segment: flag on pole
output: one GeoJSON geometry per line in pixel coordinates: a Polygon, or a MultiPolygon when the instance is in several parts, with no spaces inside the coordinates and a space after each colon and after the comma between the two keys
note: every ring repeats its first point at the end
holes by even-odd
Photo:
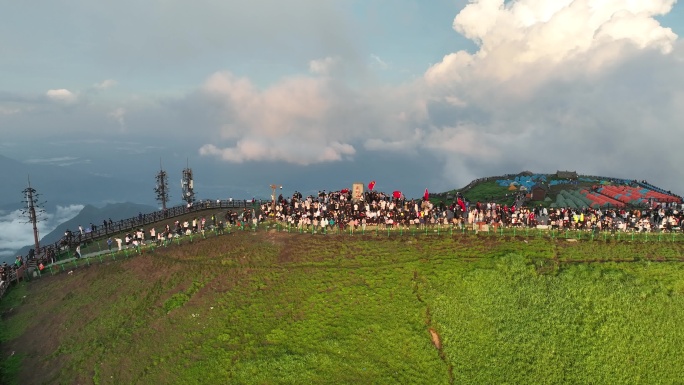
{"type": "Polygon", "coordinates": [[[374,180],[372,181],[368,184],[368,188],[371,192],[373,190],[376,183],[374,180]]]}
{"type": "Polygon", "coordinates": [[[424,200],[428,200],[429,198],[429,193],[427,187],[425,190],[424,197],[423,195],[424,200]]]}

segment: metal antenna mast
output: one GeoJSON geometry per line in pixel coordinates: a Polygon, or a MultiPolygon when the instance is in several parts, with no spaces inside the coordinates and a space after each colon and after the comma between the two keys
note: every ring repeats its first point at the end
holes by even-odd
{"type": "Polygon", "coordinates": [[[166,210],[166,204],[169,199],[168,186],[168,182],[167,173],[162,169],[161,158],[160,161],[160,172],[157,174],[156,179],[157,184],[154,190],[157,193],[156,200],[162,203],[162,210],[166,210]]]}
{"type": "Polygon", "coordinates": [[[34,250],[37,254],[40,248],[39,241],[39,234],[37,226],[37,222],[41,220],[40,216],[45,213],[45,211],[42,206],[43,203],[39,203],[38,200],[39,195],[34,188],[31,187],[29,177],[28,182],[28,187],[21,192],[24,194],[25,200],[22,202],[26,204],[26,208],[22,210],[22,214],[28,217],[33,227],[34,239],[34,250]]]}

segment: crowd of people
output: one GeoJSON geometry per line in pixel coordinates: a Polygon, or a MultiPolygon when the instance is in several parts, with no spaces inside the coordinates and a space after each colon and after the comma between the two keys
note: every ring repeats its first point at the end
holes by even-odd
{"type": "Polygon", "coordinates": [[[329,229],[338,226],[341,230],[348,227],[365,230],[369,225],[380,229],[395,228],[420,228],[439,226],[471,227],[481,223],[496,227],[531,227],[544,226],[552,229],[636,231],[640,232],[657,231],[682,231],[681,223],[684,218],[684,205],[676,203],[661,203],[651,208],[632,209],[597,209],[547,208],[542,206],[526,207],[520,196],[516,196],[513,204],[509,206],[495,202],[468,202],[458,194],[453,200],[434,204],[427,199],[407,199],[402,195],[396,196],[374,191],[365,192],[361,199],[353,200],[350,192],[322,192],[305,197],[297,191],[289,200],[279,196],[273,204],[262,204],[260,214],[254,220],[258,222],[270,219],[295,228],[315,231],[329,229]]]}
{"type": "MultiPolygon", "coordinates": [[[[289,198],[279,196],[271,202],[263,202],[257,210],[249,206],[234,210],[227,210],[222,218],[212,215],[208,217],[198,216],[190,220],[174,222],[161,228],[149,227],[130,231],[122,237],[110,237],[107,241],[108,249],[135,248],[150,241],[162,245],[176,237],[194,234],[203,234],[207,229],[221,233],[228,227],[252,227],[268,220],[275,221],[284,226],[305,231],[329,231],[337,228],[341,230],[392,229],[423,229],[431,227],[475,228],[479,225],[508,228],[514,227],[525,228],[541,226],[554,230],[599,230],[644,232],[657,231],[672,232],[681,230],[684,217],[684,205],[677,203],[660,203],[651,208],[632,209],[556,208],[547,208],[540,205],[532,207],[525,205],[525,195],[517,192],[506,198],[512,205],[489,202],[468,202],[462,195],[457,194],[437,203],[431,202],[427,196],[420,199],[408,199],[402,194],[390,194],[372,190],[364,192],[358,199],[353,199],[351,191],[345,190],[328,192],[324,190],[315,195],[304,196],[297,191],[289,198]]],[[[79,226],[78,234],[67,230],[62,242],[78,259],[83,238],[78,236],[87,232],[79,226]]],[[[37,263],[46,265],[55,262],[55,250],[51,248],[37,263]]],[[[104,221],[102,225],[113,231],[113,221],[104,221]]],[[[16,263],[11,266],[22,266],[22,259],[16,263]]]]}
{"type": "Polygon", "coordinates": [[[13,263],[9,264],[5,261],[0,267],[0,281],[5,282],[14,280],[17,275],[17,271],[19,271],[26,264],[26,260],[35,258],[33,256],[29,255],[26,259],[22,256],[17,256],[13,263]]]}
{"type": "MultiPolygon", "coordinates": [[[[159,246],[163,245],[177,237],[188,236],[194,234],[205,235],[206,230],[215,231],[221,235],[225,230],[226,224],[214,214],[208,217],[196,217],[191,220],[180,221],[176,220],[173,225],[168,224],[161,228],[151,227],[146,231],[144,228],[140,228],[135,231],[126,233],[123,238],[108,238],[107,242],[108,248],[111,252],[115,242],[118,250],[132,248],[136,248],[143,245],[147,242],[154,242],[159,246]]],[[[232,220],[233,216],[229,211],[225,218],[232,220]]]]}
{"type": "Polygon", "coordinates": [[[14,265],[11,266],[6,263],[8,262],[4,262],[0,268],[0,281],[7,282],[9,279],[10,272],[14,265]]]}
{"type": "Polygon", "coordinates": [[[494,221],[505,217],[509,210],[508,206],[492,203],[472,205],[459,195],[451,202],[432,203],[427,198],[419,199],[407,199],[401,194],[397,195],[374,191],[365,192],[361,198],[354,201],[350,192],[337,191],[328,193],[321,191],[315,196],[304,197],[297,191],[289,200],[279,196],[275,204],[262,204],[259,220],[272,219],[294,227],[316,230],[331,229],[336,226],[342,229],[349,227],[365,229],[370,226],[382,229],[391,228],[424,228],[428,226],[445,225],[463,226],[477,222],[494,221]]]}
{"type": "Polygon", "coordinates": [[[0,298],[3,298],[2,297],[9,286],[9,277],[10,273],[8,264],[5,261],[0,268],[0,298]]]}
{"type": "MultiPolygon", "coordinates": [[[[337,226],[341,229],[352,226],[356,229],[364,229],[368,226],[376,226],[380,228],[416,225],[420,227],[436,223],[442,219],[448,222],[461,217],[459,210],[452,210],[447,217],[444,203],[435,206],[428,200],[408,200],[401,194],[391,195],[375,191],[364,192],[362,199],[354,200],[351,193],[339,191],[331,192],[321,191],[315,196],[303,197],[301,193],[295,192],[289,201],[281,196],[272,204],[262,204],[260,212],[259,221],[270,219],[282,222],[292,227],[319,230],[331,229],[337,226]],[[443,218],[438,213],[444,213],[443,218]]],[[[462,205],[466,204],[461,200],[462,205]]]]}

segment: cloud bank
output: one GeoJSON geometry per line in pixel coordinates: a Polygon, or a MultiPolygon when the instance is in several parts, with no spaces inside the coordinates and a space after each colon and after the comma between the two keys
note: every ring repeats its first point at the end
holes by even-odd
{"type": "MultiPolygon", "coordinates": [[[[427,140],[444,153],[449,163],[488,165],[506,163],[520,169],[576,168],[581,171],[608,174],[664,176],[677,171],[662,161],[656,169],[646,163],[636,161],[640,155],[658,153],[653,138],[668,136],[684,116],[681,112],[682,78],[677,61],[683,47],[671,29],[662,27],[654,17],[670,12],[675,1],[597,1],[581,0],[545,1],[523,0],[508,2],[493,0],[472,1],[454,19],[454,29],[478,44],[478,50],[472,54],[462,51],[446,55],[442,61],[429,68],[425,75],[426,84],[432,91],[430,122],[433,126],[433,135],[427,140]],[[484,150],[469,155],[462,146],[484,150]],[[663,95],[677,95],[673,100],[663,95]]],[[[674,151],[675,147],[660,143],[661,147],[674,151]]],[[[680,157],[673,152],[668,152],[669,156],[680,157]]]]}
{"type": "Polygon", "coordinates": [[[263,91],[258,89],[248,80],[225,72],[211,75],[200,91],[217,111],[220,139],[233,144],[224,147],[213,142],[202,147],[199,154],[218,157],[228,162],[273,161],[306,164],[353,159],[358,150],[437,154],[444,162],[442,176],[455,183],[463,183],[486,172],[498,173],[528,169],[576,168],[584,172],[628,174],[632,172],[665,175],[675,170],[670,166],[682,158],[674,145],[660,143],[657,147],[650,138],[668,136],[682,121],[682,46],[671,29],[661,26],[655,17],[669,13],[676,1],[518,0],[475,0],[466,5],[454,19],[453,30],[477,44],[474,52],[460,51],[445,55],[441,61],[429,67],[422,78],[400,86],[384,87],[335,83],[335,72],[345,65],[343,59],[329,57],[309,62],[310,75],[284,79],[263,91]],[[636,161],[641,155],[658,153],[658,147],[665,148],[674,159],[661,163],[658,171],[636,161]]]}
{"type": "Polygon", "coordinates": [[[380,131],[390,132],[394,123],[400,123],[401,117],[399,113],[389,117],[385,112],[402,108],[406,102],[395,98],[396,104],[383,104],[392,96],[382,100],[373,100],[375,93],[352,88],[331,76],[336,64],[335,60],[328,58],[310,62],[311,75],[286,78],[264,90],[258,89],[249,79],[239,78],[228,72],[216,73],[207,80],[196,97],[201,98],[203,105],[213,107],[211,115],[216,116],[216,124],[220,126],[219,136],[222,140],[235,143],[230,146],[220,147],[212,143],[201,147],[200,154],[218,157],[226,161],[239,163],[247,161],[281,161],[301,165],[352,159],[357,150],[352,141],[357,141],[365,135],[380,131]]]}
{"type": "MultiPolygon", "coordinates": [[[[5,259],[9,257],[14,257],[13,253],[17,250],[34,243],[32,226],[22,214],[20,210],[16,210],[11,212],[0,212],[0,229],[0,259],[5,259]]],[[[42,221],[38,222],[38,226],[39,236],[41,237],[51,232],[60,224],[74,217],[83,209],[84,205],[71,205],[67,206],[57,206],[55,212],[45,214],[42,221]]]]}

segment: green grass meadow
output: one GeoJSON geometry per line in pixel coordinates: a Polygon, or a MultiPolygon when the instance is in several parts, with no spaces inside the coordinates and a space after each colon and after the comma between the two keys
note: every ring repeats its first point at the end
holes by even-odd
{"type": "Polygon", "coordinates": [[[237,232],[179,246],[173,245],[126,258],[110,259],[14,287],[1,302],[2,381],[9,383],[178,384],[505,384],[681,384],[684,361],[684,266],[681,262],[683,243],[570,241],[562,239],[448,235],[396,237],[294,234],[263,232],[237,232]]]}

